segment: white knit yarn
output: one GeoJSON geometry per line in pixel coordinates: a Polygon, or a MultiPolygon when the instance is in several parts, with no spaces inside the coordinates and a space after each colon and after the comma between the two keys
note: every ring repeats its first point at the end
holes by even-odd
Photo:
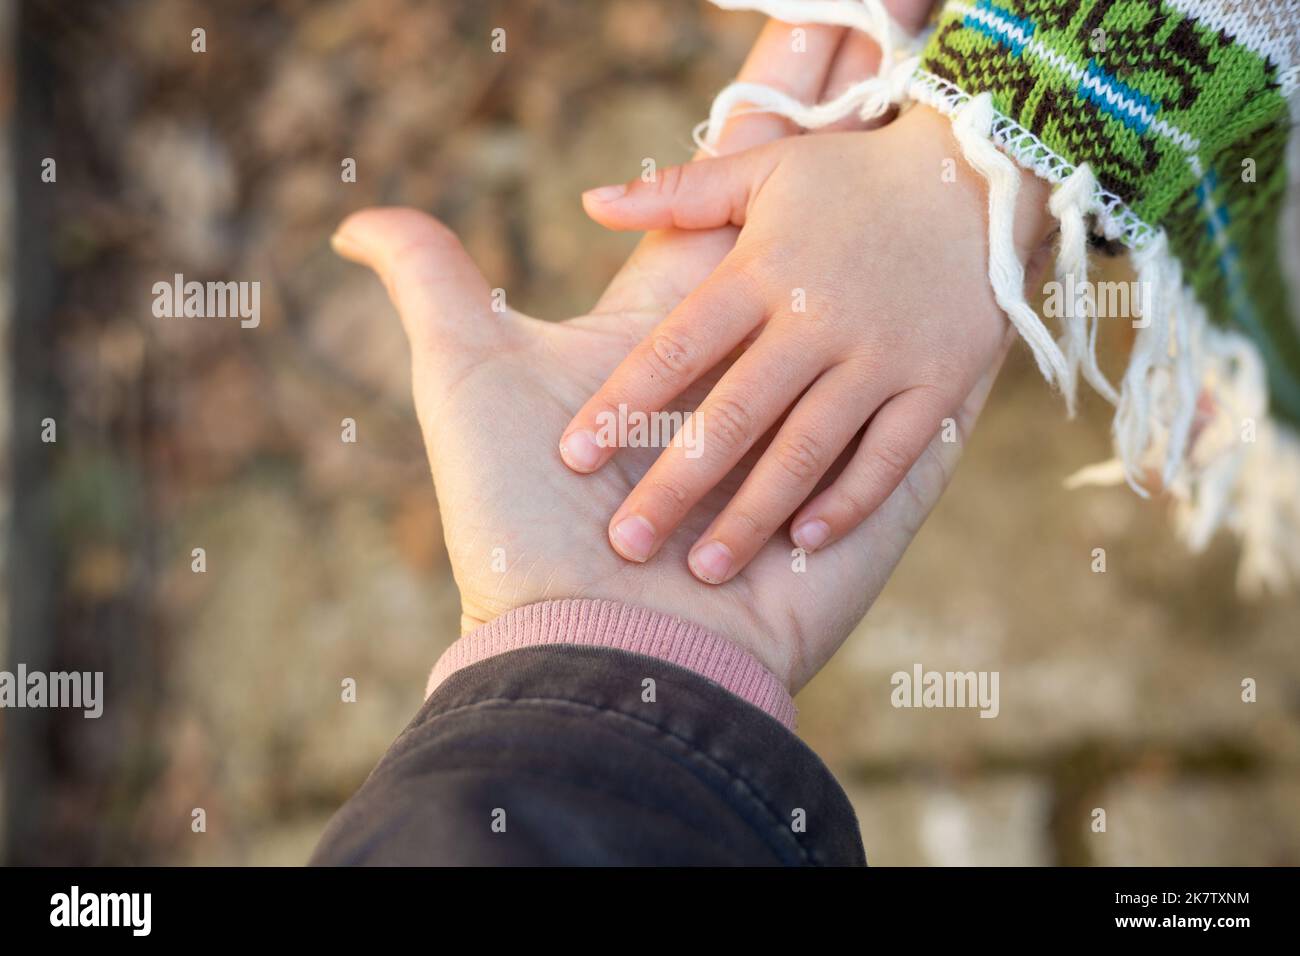
{"type": "Polygon", "coordinates": [[[1183,467],[1198,406],[1200,384],[1203,373],[1201,351],[1201,328],[1204,323],[1195,321],[1193,309],[1185,307],[1176,311],[1173,323],[1173,354],[1175,395],[1171,415],[1168,444],[1162,474],[1162,484],[1167,487],[1172,484],[1183,467]]]}
{"type": "Polygon", "coordinates": [[[1112,404],[1118,404],[1119,396],[1096,362],[1096,346],[1099,323],[1096,311],[1096,297],[1088,283],[1089,257],[1089,234],[1088,217],[1095,212],[1096,180],[1087,164],[1082,164],[1055,189],[1049,202],[1049,210],[1060,224],[1059,248],[1054,270],[1056,282],[1066,289],[1072,284],[1080,291],[1077,300],[1068,304],[1068,311],[1063,320],[1065,328],[1062,347],[1067,361],[1068,378],[1062,389],[1066,399],[1068,415],[1073,416],[1077,399],[1077,379],[1080,371],[1092,387],[1112,404]]]}
{"type": "Polygon", "coordinates": [[[1167,239],[1162,231],[1154,240],[1131,257],[1149,314],[1142,314],[1123,380],[1113,430],[1119,458],[1124,462],[1127,481],[1136,493],[1146,498],[1143,455],[1152,441],[1152,430],[1159,401],[1168,389],[1170,375],[1153,375],[1153,369],[1167,362],[1170,345],[1170,330],[1181,285],[1181,271],[1177,260],[1169,253],[1167,239]]]}
{"type": "Polygon", "coordinates": [[[709,119],[695,128],[694,135],[697,146],[712,155],[716,155],[716,145],[729,117],[751,113],[774,113],[789,119],[805,129],[815,129],[830,125],[854,113],[863,121],[870,121],[881,116],[893,105],[905,101],[909,83],[919,64],[919,57],[912,57],[896,64],[885,72],[858,82],[831,100],[818,104],[804,104],[783,92],[763,84],[738,82],[731,84],[719,93],[712,104],[709,119]],[[741,109],[736,109],[742,103],[747,105],[741,109]]]}
{"type": "Polygon", "coordinates": [[[908,85],[919,64],[918,43],[894,22],[880,0],[710,0],[714,5],[727,10],[754,10],[788,23],[837,25],[859,30],[874,40],[882,52],[876,74],[865,78],[832,99],[820,104],[805,104],[779,90],[761,83],[731,83],[716,96],[707,121],[696,126],[693,134],[697,147],[711,155],[716,155],[716,145],[729,117],[751,113],[771,113],[783,116],[805,129],[818,129],[855,114],[865,122],[883,116],[892,105],[905,102],[908,85]],[[906,54],[899,48],[910,48],[906,54]]]}
{"type": "Polygon", "coordinates": [[[786,23],[835,25],[847,27],[863,32],[873,40],[881,50],[883,63],[892,60],[896,45],[907,41],[908,35],[892,18],[880,0],[782,0],[710,0],[714,5],[726,10],[747,10],[756,11],[786,23]]]}
{"type": "Polygon", "coordinates": [[[997,302],[1029,346],[1040,371],[1049,382],[1065,388],[1070,376],[1065,356],[1036,312],[1029,305],[1025,297],[1025,271],[1014,244],[1015,213],[1021,173],[1016,164],[994,146],[989,137],[994,113],[990,94],[984,93],[973,98],[957,115],[953,123],[953,130],[968,163],[987,180],[989,187],[989,255],[988,274],[997,302]]]}

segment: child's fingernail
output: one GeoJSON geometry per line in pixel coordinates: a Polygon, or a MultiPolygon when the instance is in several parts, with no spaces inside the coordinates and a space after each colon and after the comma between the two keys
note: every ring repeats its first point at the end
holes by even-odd
{"type": "Polygon", "coordinates": [[[627,559],[638,562],[643,562],[647,560],[654,546],[655,530],[648,520],[638,515],[632,515],[620,521],[612,530],[612,537],[616,550],[627,559]]]}
{"type": "Polygon", "coordinates": [[[695,551],[690,556],[689,563],[696,576],[712,584],[720,583],[726,579],[733,564],[733,557],[728,547],[720,542],[711,541],[695,551]]]}
{"type": "Polygon", "coordinates": [[[620,198],[626,194],[627,190],[626,184],[617,184],[608,186],[600,187],[589,190],[584,193],[584,197],[591,199],[598,202],[609,202],[620,198]]]}
{"type": "Polygon", "coordinates": [[[795,544],[806,551],[813,551],[822,546],[828,540],[830,533],[829,526],[819,518],[804,522],[792,532],[792,537],[795,544]]]}
{"type": "Polygon", "coordinates": [[[587,430],[579,430],[566,435],[560,443],[561,457],[570,468],[582,472],[588,472],[596,468],[600,460],[601,451],[594,434],[587,430]]]}

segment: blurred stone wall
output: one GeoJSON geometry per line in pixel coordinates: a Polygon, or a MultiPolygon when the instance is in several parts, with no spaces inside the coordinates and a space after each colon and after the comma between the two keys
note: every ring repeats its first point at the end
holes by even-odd
{"type": "MultiPolygon", "coordinates": [[[[142,0],[71,7],[47,2],[39,29],[58,74],[53,128],[61,159],[51,243],[62,280],[55,357],[69,418],[54,485],[68,519],[62,591],[69,633],[115,648],[146,675],[130,683],[132,718],[71,748],[95,769],[92,787],[71,768],[60,785],[53,861],[296,864],[418,706],[428,668],[457,632],[458,608],[409,393],[405,340],[377,281],[330,255],[327,237],[347,211],[380,202],[428,208],[458,230],[488,276],[528,313],[561,320],[586,308],[636,241],[588,223],[577,201],[583,187],[635,176],[645,155],[670,164],[690,155],[690,129],[739,64],[761,21],[689,0],[364,0],[142,0]],[[261,326],[160,320],[150,314],[152,283],[175,275],[261,282],[261,326]],[[357,420],[358,444],[340,442],[341,419],[357,420]],[[342,678],[357,680],[358,702],[340,702],[342,678]],[[507,54],[490,51],[493,28],[507,29],[507,54]],[[357,182],[340,182],[343,159],[356,159],[357,182]],[[191,832],[192,809],[206,810],[207,832],[191,832]],[[206,54],[190,50],[194,28],[206,29],[206,54]],[[206,549],[206,573],[190,570],[197,547],[206,549]],[[128,593],[130,614],[105,615],[128,593]]],[[[1194,559],[1172,539],[1161,502],[1141,502],[1126,490],[1063,492],[1062,476],[1107,455],[1108,410],[1098,401],[1071,423],[1019,351],[1009,364],[954,483],[870,616],[830,666],[800,695],[801,731],[853,795],[873,863],[1300,863],[1300,602],[1240,603],[1233,594],[1234,548],[1224,540],[1194,559]],[[1000,671],[1001,714],[892,708],[890,674],[912,668],[1000,671]],[[1259,680],[1259,702],[1241,702],[1242,678],[1259,680]],[[1107,810],[1107,832],[1090,831],[1093,808],[1107,810]],[[1090,570],[1096,547],[1107,549],[1107,572],[1090,570]]]]}

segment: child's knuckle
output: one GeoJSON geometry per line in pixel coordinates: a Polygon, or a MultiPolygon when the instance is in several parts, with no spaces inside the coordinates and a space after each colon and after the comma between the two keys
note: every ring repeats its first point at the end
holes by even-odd
{"type": "Polygon", "coordinates": [[[837,489],[838,502],[841,510],[845,516],[846,524],[853,524],[865,518],[871,512],[871,496],[866,485],[851,485],[837,489]]]}
{"type": "Polygon", "coordinates": [[[776,449],[776,462],[794,482],[801,485],[816,479],[824,469],[826,454],[824,443],[814,434],[805,433],[779,443],[776,449]]]}
{"type": "Polygon", "coordinates": [[[756,543],[760,545],[770,537],[771,531],[767,523],[754,512],[747,507],[740,505],[733,505],[728,511],[727,517],[729,534],[744,540],[748,546],[752,546],[756,543]]]}
{"type": "Polygon", "coordinates": [[[690,494],[686,486],[676,479],[669,477],[660,477],[654,479],[647,488],[648,496],[655,505],[657,511],[672,513],[677,513],[683,511],[690,505],[690,494]]]}
{"type": "Polygon", "coordinates": [[[711,401],[704,420],[704,425],[709,431],[708,441],[719,443],[726,451],[734,450],[748,445],[753,429],[753,416],[744,402],[735,397],[725,396],[711,401]]]}
{"type": "Polygon", "coordinates": [[[690,376],[695,363],[696,350],[690,341],[679,333],[660,331],[652,335],[646,354],[646,359],[651,368],[651,373],[670,383],[678,383],[690,376]]]}
{"type": "Polygon", "coordinates": [[[659,190],[665,197],[675,197],[684,184],[685,176],[685,166],[675,165],[663,169],[658,179],[659,190]]]}
{"type": "Polygon", "coordinates": [[[911,463],[911,456],[903,439],[897,436],[888,436],[881,439],[872,450],[877,471],[887,480],[895,481],[905,474],[911,463]]]}

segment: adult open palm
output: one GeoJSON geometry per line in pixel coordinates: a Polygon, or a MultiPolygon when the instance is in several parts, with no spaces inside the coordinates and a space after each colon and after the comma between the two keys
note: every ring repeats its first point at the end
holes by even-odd
{"type": "MultiPolygon", "coordinates": [[[[873,602],[945,486],[997,370],[991,367],[955,416],[955,442],[938,435],[890,498],[857,530],[828,548],[802,558],[784,532],[773,536],[740,574],[723,586],[704,585],[687,568],[687,551],[737,489],[766,443],[761,443],[692,512],[649,563],[635,564],[617,555],[606,538],[609,519],[654,460],[659,449],[622,449],[604,469],[586,477],[570,471],[559,458],[558,441],[566,424],[627,354],[720,262],[734,244],[735,230],[654,233],[644,240],[591,313],[565,322],[547,322],[494,308],[492,289],[450,230],[422,212],[396,208],[363,210],[347,218],[334,237],[337,252],[372,268],[383,281],[404,325],[412,350],[414,397],[439,501],[450,561],[461,596],[463,630],[525,604],[561,598],[600,598],[621,601],[685,617],[743,645],[795,692],[827,661],[873,602]]],[[[787,37],[777,30],[778,43],[760,41],[746,68],[751,77],[780,70],[787,37]]],[[[765,117],[729,134],[729,148],[742,148],[784,132],[765,117]]],[[[707,392],[711,378],[684,395],[678,408],[691,409],[707,392]]],[[[832,66],[837,40],[825,53],[826,69],[832,66]]],[[[808,83],[806,58],[798,66],[808,83]]]]}

